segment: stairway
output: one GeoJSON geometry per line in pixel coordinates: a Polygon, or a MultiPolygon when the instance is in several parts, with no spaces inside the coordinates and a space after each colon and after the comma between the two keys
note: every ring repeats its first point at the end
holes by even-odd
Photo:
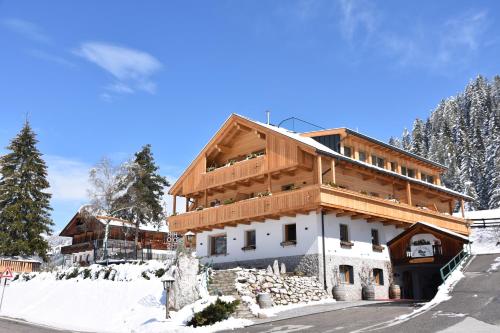
{"type": "Polygon", "coordinates": [[[230,270],[214,270],[209,283],[208,288],[210,295],[217,295],[232,296],[236,299],[240,300],[240,303],[237,308],[235,314],[237,318],[253,319],[255,317],[252,313],[247,305],[241,301],[240,297],[236,288],[235,284],[237,277],[237,272],[230,270]]]}

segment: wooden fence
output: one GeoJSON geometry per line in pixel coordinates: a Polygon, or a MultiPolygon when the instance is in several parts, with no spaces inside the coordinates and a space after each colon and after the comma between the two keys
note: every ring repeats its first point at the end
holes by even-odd
{"type": "Polygon", "coordinates": [[[8,259],[0,259],[0,272],[3,272],[8,268],[12,269],[13,272],[35,272],[40,270],[40,266],[41,264],[40,262],[30,261],[14,260],[8,259]]]}

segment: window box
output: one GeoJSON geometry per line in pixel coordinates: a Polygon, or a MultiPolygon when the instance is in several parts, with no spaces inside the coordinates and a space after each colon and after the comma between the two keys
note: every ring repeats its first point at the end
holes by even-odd
{"type": "Polygon", "coordinates": [[[384,248],[382,245],[372,245],[372,247],[373,251],[378,252],[383,252],[384,248]]]}
{"type": "Polygon", "coordinates": [[[255,250],[256,248],[256,246],[254,245],[247,245],[249,246],[242,247],[242,251],[248,251],[255,250]]]}
{"type": "Polygon", "coordinates": [[[287,241],[284,241],[279,244],[283,247],[290,246],[294,246],[298,243],[297,242],[296,240],[291,240],[287,241]]]}
{"type": "Polygon", "coordinates": [[[340,243],[341,247],[346,248],[351,248],[354,244],[353,242],[347,241],[340,241],[340,243]]]}

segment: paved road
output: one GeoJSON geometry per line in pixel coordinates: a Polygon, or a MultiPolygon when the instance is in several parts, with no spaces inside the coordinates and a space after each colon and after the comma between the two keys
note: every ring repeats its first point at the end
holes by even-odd
{"type": "Polygon", "coordinates": [[[70,333],[70,331],[59,330],[52,328],[42,326],[38,326],[30,324],[26,322],[8,319],[0,318],[0,333],[70,333]]]}
{"type": "Polygon", "coordinates": [[[269,333],[308,332],[328,333],[339,332],[385,332],[389,333],[400,332],[411,333],[430,332],[453,333],[491,333],[500,332],[500,266],[495,270],[490,269],[491,265],[499,255],[477,255],[468,265],[463,279],[454,288],[451,299],[438,305],[430,310],[406,321],[394,320],[401,315],[411,313],[415,306],[411,304],[396,304],[392,303],[378,304],[298,317],[280,321],[247,327],[231,332],[246,333],[256,332],[269,333]]]}

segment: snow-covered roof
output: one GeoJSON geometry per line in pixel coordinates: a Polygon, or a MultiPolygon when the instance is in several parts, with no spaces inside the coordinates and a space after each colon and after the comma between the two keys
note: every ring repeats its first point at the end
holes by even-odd
{"type": "Polygon", "coordinates": [[[23,262],[29,262],[42,263],[43,261],[40,257],[36,256],[0,256],[0,260],[18,261],[23,262]]]}
{"type": "Polygon", "coordinates": [[[237,115],[237,116],[273,131],[277,132],[290,138],[315,148],[319,152],[342,159],[346,160],[352,163],[360,165],[386,174],[404,179],[411,182],[415,183],[441,191],[458,196],[471,200],[474,200],[471,197],[456,191],[446,188],[446,187],[433,184],[417,179],[406,176],[390,170],[384,169],[366,162],[363,162],[339,153],[324,145],[312,138],[303,136],[297,133],[284,128],[256,121],[241,115],[237,115]]]}
{"type": "MultiPolygon", "coordinates": [[[[113,217],[99,216],[97,216],[97,220],[104,225],[109,222],[109,225],[113,226],[124,227],[134,228],[135,227],[133,223],[113,217]]],[[[139,226],[139,230],[146,231],[164,232],[168,232],[168,227],[166,224],[162,223],[159,227],[151,225],[146,225],[142,224],[139,226]]]]}
{"type": "Polygon", "coordinates": [[[469,241],[469,237],[456,233],[448,229],[440,227],[430,223],[420,221],[415,224],[419,224],[424,225],[433,229],[438,230],[444,233],[460,238],[466,241],[469,241]]]}
{"type": "Polygon", "coordinates": [[[466,211],[465,214],[465,218],[470,219],[500,219],[500,208],[496,208],[498,209],[483,210],[473,211],[466,211]]]}

